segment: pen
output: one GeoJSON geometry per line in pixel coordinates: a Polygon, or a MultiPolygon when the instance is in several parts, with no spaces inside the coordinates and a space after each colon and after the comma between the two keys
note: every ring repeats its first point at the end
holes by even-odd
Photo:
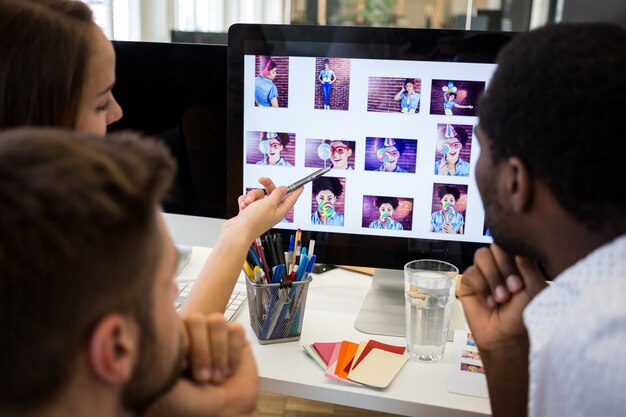
{"type": "Polygon", "coordinates": [[[290,274],[293,270],[295,263],[295,258],[294,247],[295,239],[294,234],[290,236],[289,248],[288,252],[289,252],[290,263],[290,267],[288,273],[290,274]]]}
{"type": "Polygon", "coordinates": [[[254,252],[254,251],[251,246],[251,248],[249,248],[249,254],[251,257],[253,261],[252,263],[255,265],[260,267],[262,265],[261,262],[258,257],[254,252]]]}
{"type": "Polygon", "coordinates": [[[255,282],[253,270],[252,269],[247,261],[244,261],[244,270],[248,278],[253,282],[255,282]]]}
{"type": "Polygon", "coordinates": [[[257,243],[257,246],[259,253],[263,269],[269,277],[269,275],[270,271],[268,265],[265,255],[265,252],[260,238],[256,239],[257,243]]]}
{"type": "Polygon", "coordinates": [[[261,282],[261,271],[259,267],[260,266],[255,266],[254,269],[254,281],[256,284],[260,284],[261,282]]]}
{"type": "Polygon", "coordinates": [[[332,165],[325,168],[320,169],[305,177],[295,182],[287,187],[287,191],[288,193],[292,192],[298,188],[315,179],[316,178],[321,176],[328,172],[332,169],[332,165]]]}

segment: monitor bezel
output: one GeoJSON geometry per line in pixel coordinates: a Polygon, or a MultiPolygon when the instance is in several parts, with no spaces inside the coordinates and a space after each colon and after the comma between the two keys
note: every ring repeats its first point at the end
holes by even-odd
{"type": "MultiPolygon", "coordinates": [[[[238,213],[237,197],[241,194],[244,186],[243,182],[244,92],[243,88],[245,55],[327,56],[323,51],[310,46],[316,43],[320,46],[339,43],[356,46],[354,55],[345,57],[397,60],[418,60],[450,62],[454,60],[463,62],[462,51],[449,52],[451,45],[473,44],[474,51],[485,52],[481,54],[473,54],[471,62],[493,63],[500,47],[513,37],[513,33],[420,29],[317,26],[295,25],[236,24],[229,28],[227,59],[227,96],[228,100],[227,115],[228,142],[227,147],[228,186],[227,211],[229,219],[238,213]],[[311,47],[310,51],[290,52],[295,45],[299,47],[311,47]],[[364,51],[370,55],[363,56],[364,51]]],[[[463,269],[471,264],[474,252],[486,243],[463,242],[410,238],[376,236],[303,230],[303,239],[316,238],[317,261],[332,264],[365,266],[392,269],[399,269],[410,260],[428,258],[448,261],[463,269]]],[[[292,230],[272,229],[271,233],[292,234],[292,230]]]]}

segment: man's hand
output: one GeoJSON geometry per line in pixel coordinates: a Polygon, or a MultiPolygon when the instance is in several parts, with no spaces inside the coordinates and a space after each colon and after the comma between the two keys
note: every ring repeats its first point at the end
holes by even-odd
{"type": "Polygon", "coordinates": [[[527,413],[528,383],[528,361],[529,341],[522,315],[524,309],[534,296],[546,287],[545,281],[537,266],[528,259],[520,257],[512,258],[493,243],[490,248],[482,248],[476,252],[473,266],[465,270],[459,294],[467,320],[484,364],[493,417],[525,417],[527,413]]]}
{"type": "Polygon", "coordinates": [[[516,339],[527,338],[526,330],[522,318],[523,310],[533,297],[547,285],[538,267],[528,259],[520,257],[512,258],[496,245],[492,244],[489,248],[482,248],[477,251],[474,258],[474,265],[467,269],[464,273],[459,295],[462,302],[467,320],[478,346],[481,351],[485,352],[498,349],[503,345],[508,345],[516,339]]]}
{"type": "Polygon", "coordinates": [[[258,375],[251,348],[245,337],[244,329],[239,325],[225,322],[222,314],[218,313],[208,316],[192,315],[184,319],[183,327],[186,363],[190,374],[179,379],[174,387],[155,402],[146,415],[151,417],[162,416],[193,417],[217,417],[256,416],[256,403],[258,395],[258,375]]]}

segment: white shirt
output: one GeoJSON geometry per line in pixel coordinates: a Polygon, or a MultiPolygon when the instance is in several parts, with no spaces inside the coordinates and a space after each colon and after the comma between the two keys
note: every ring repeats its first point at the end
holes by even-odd
{"type": "Polygon", "coordinates": [[[626,234],[610,243],[599,248],[560,274],[552,284],[531,301],[524,312],[524,319],[530,338],[528,416],[607,417],[626,416],[626,234]]]}

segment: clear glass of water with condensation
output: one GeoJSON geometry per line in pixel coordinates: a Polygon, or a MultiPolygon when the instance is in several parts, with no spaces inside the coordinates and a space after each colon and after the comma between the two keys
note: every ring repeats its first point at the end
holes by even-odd
{"type": "Polygon", "coordinates": [[[404,265],[407,351],[411,359],[428,362],[435,362],[441,359],[445,349],[446,339],[450,318],[451,305],[454,299],[456,279],[459,271],[454,265],[441,261],[428,259],[412,261],[404,265]]]}

